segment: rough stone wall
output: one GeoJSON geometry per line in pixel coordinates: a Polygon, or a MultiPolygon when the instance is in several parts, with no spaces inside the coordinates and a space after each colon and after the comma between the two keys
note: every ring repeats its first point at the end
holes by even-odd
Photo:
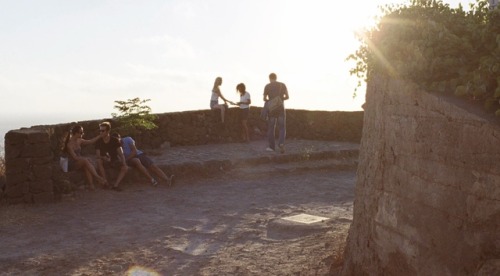
{"type": "MultiPolygon", "coordinates": [[[[226,125],[220,124],[220,111],[203,110],[156,114],[158,118],[155,123],[160,127],[156,129],[135,134],[134,138],[141,149],[154,149],[165,145],[174,146],[197,145],[236,142],[240,141],[241,131],[237,108],[230,108],[226,114],[226,125]]],[[[315,140],[360,142],[363,120],[363,111],[352,112],[326,111],[287,110],[287,139],[308,139],[315,140]]],[[[39,126],[31,127],[35,129],[44,129],[49,132],[53,152],[55,156],[59,156],[61,145],[70,128],[77,123],[73,122],[64,124],[39,126]]],[[[251,139],[261,139],[265,137],[267,130],[267,121],[260,118],[261,108],[251,107],[248,122],[251,139]]],[[[84,138],[89,139],[98,135],[98,124],[103,121],[111,121],[113,130],[121,126],[111,119],[103,119],[81,122],[77,122],[84,127],[85,133],[84,138]]],[[[84,154],[95,154],[92,146],[83,148],[84,154]]]]}
{"type": "Polygon", "coordinates": [[[50,202],[54,200],[52,173],[54,164],[53,159],[53,155],[50,144],[49,136],[47,132],[27,129],[23,130],[11,131],[7,133],[5,139],[8,143],[5,150],[6,172],[6,178],[7,184],[5,188],[4,195],[9,203],[39,203],[50,202]]]}
{"type": "Polygon", "coordinates": [[[366,99],[364,122],[357,179],[353,221],[350,231],[346,248],[343,275],[500,275],[500,165],[500,127],[453,104],[437,96],[421,91],[416,87],[400,81],[378,79],[368,84],[366,99]]]}
{"type": "MultiPolygon", "coordinates": [[[[119,124],[109,119],[104,119],[55,125],[35,126],[28,129],[14,130],[9,131],[5,137],[6,169],[6,180],[5,191],[0,187],[0,201],[5,200],[10,203],[37,203],[53,201],[57,196],[71,188],[71,183],[83,177],[78,172],[62,173],[58,165],[57,161],[61,153],[61,147],[68,132],[73,125],[79,124],[84,127],[85,134],[84,138],[89,139],[98,135],[98,124],[103,121],[111,121],[113,130],[119,128],[119,124]]],[[[238,142],[240,138],[240,126],[237,108],[231,108],[227,113],[225,125],[220,124],[220,111],[205,110],[158,114],[157,129],[135,134],[134,138],[141,149],[154,149],[165,145],[172,146],[238,142]]],[[[294,110],[287,110],[287,130],[289,139],[297,138],[306,139],[360,142],[364,112],[337,112],[294,110]]],[[[267,122],[260,118],[261,108],[252,107],[248,121],[253,139],[262,139],[267,131],[267,122]]],[[[95,151],[93,146],[82,147],[82,154],[87,155],[94,155],[95,151]]]]}

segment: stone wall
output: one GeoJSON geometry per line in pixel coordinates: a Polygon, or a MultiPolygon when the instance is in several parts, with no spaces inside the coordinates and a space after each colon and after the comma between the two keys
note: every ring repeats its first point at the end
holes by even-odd
{"type": "Polygon", "coordinates": [[[500,275],[500,165],[500,126],[482,117],[469,112],[441,97],[421,91],[416,87],[400,81],[378,79],[369,83],[366,98],[364,122],[357,179],[353,221],[350,231],[346,248],[343,275],[500,275]]]}
{"type": "MultiPolygon", "coordinates": [[[[153,149],[165,146],[174,146],[197,145],[236,142],[240,141],[240,127],[237,108],[230,108],[226,113],[226,125],[221,124],[219,111],[207,110],[190,111],[158,114],[158,118],[155,123],[160,127],[156,129],[134,134],[135,141],[143,149],[153,149]]],[[[363,120],[363,111],[352,112],[326,111],[287,110],[287,138],[292,139],[330,140],[356,142],[360,142],[363,120]]],[[[113,129],[118,129],[120,124],[111,119],[76,122],[54,125],[36,126],[31,129],[43,129],[49,132],[52,148],[55,156],[59,156],[62,143],[70,128],[77,123],[83,126],[85,131],[85,138],[89,139],[98,135],[98,124],[103,121],[111,121],[113,129]]],[[[267,122],[260,118],[261,108],[251,107],[248,123],[252,140],[264,139],[267,129],[267,122]]],[[[86,154],[94,154],[93,147],[85,147],[86,154]]]]}
{"type": "Polygon", "coordinates": [[[9,203],[35,202],[39,203],[46,202],[50,202],[54,200],[54,193],[52,176],[54,167],[53,156],[49,136],[47,132],[27,129],[21,130],[11,131],[6,134],[5,140],[9,141],[8,146],[5,151],[6,171],[6,178],[7,182],[4,193],[9,203]]]}
{"type": "MultiPolygon", "coordinates": [[[[8,203],[30,202],[46,202],[52,200],[65,189],[69,182],[74,182],[71,174],[62,174],[57,164],[57,160],[61,154],[61,147],[65,138],[72,126],[79,124],[84,127],[85,134],[84,138],[89,139],[98,135],[98,124],[103,121],[111,121],[113,129],[119,129],[119,123],[109,119],[88,121],[53,125],[35,126],[28,129],[14,130],[8,132],[5,137],[6,167],[6,184],[4,191],[0,186],[0,201],[3,197],[8,203]]],[[[134,134],[134,138],[141,149],[153,149],[162,147],[222,143],[228,143],[240,141],[240,127],[237,108],[230,108],[226,114],[226,124],[221,124],[219,111],[205,110],[158,114],[157,124],[159,128],[134,134]]],[[[357,142],[361,141],[361,134],[363,119],[363,112],[339,112],[292,110],[287,110],[287,139],[331,140],[357,142]]],[[[267,122],[260,118],[261,108],[252,107],[250,113],[248,121],[252,139],[264,139],[267,128],[267,122]]],[[[94,155],[96,150],[91,146],[82,147],[82,154],[87,155],[94,155]]]]}

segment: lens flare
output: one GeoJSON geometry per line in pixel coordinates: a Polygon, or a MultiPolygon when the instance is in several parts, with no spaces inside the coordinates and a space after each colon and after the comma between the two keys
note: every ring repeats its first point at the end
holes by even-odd
{"type": "Polygon", "coordinates": [[[126,275],[131,276],[160,276],[160,274],[155,271],[151,269],[139,266],[134,266],[130,268],[129,269],[126,274],[126,275]]]}

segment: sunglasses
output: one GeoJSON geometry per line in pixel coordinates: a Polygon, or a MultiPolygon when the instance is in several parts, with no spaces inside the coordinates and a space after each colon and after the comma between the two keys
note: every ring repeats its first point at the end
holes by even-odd
{"type": "Polygon", "coordinates": [[[106,132],[106,130],[99,130],[99,132],[102,132],[100,133],[105,132],[106,132]]]}

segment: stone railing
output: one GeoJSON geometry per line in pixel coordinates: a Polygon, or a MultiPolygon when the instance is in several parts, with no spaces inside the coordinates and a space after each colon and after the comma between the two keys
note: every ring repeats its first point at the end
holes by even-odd
{"type": "MultiPolygon", "coordinates": [[[[113,129],[119,129],[120,125],[111,119],[89,121],[76,122],[52,125],[35,126],[27,129],[13,130],[7,133],[5,137],[5,153],[7,182],[3,192],[0,186],[0,197],[10,203],[29,202],[44,202],[51,201],[64,190],[64,183],[69,181],[61,173],[56,161],[61,154],[61,148],[64,140],[73,125],[82,125],[85,131],[85,138],[89,139],[98,135],[98,124],[103,121],[110,121],[113,129]]],[[[240,140],[240,127],[237,108],[230,108],[226,114],[226,124],[220,124],[220,111],[204,110],[157,114],[157,129],[134,134],[134,138],[141,149],[153,149],[168,146],[178,146],[236,142],[240,140]]],[[[287,110],[287,139],[333,140],[340,141],[359,142],[361,138],[363,112],[338,112],[295,110],[287,110]]],[[[267,129],[267,122],[260,118],[261,108],[252,107],[250,113],[248,121],[252,139],[264,139],[267,129]]],[[[84,155],[95,154],[92,146],[82,148],[84,155]]]]}

